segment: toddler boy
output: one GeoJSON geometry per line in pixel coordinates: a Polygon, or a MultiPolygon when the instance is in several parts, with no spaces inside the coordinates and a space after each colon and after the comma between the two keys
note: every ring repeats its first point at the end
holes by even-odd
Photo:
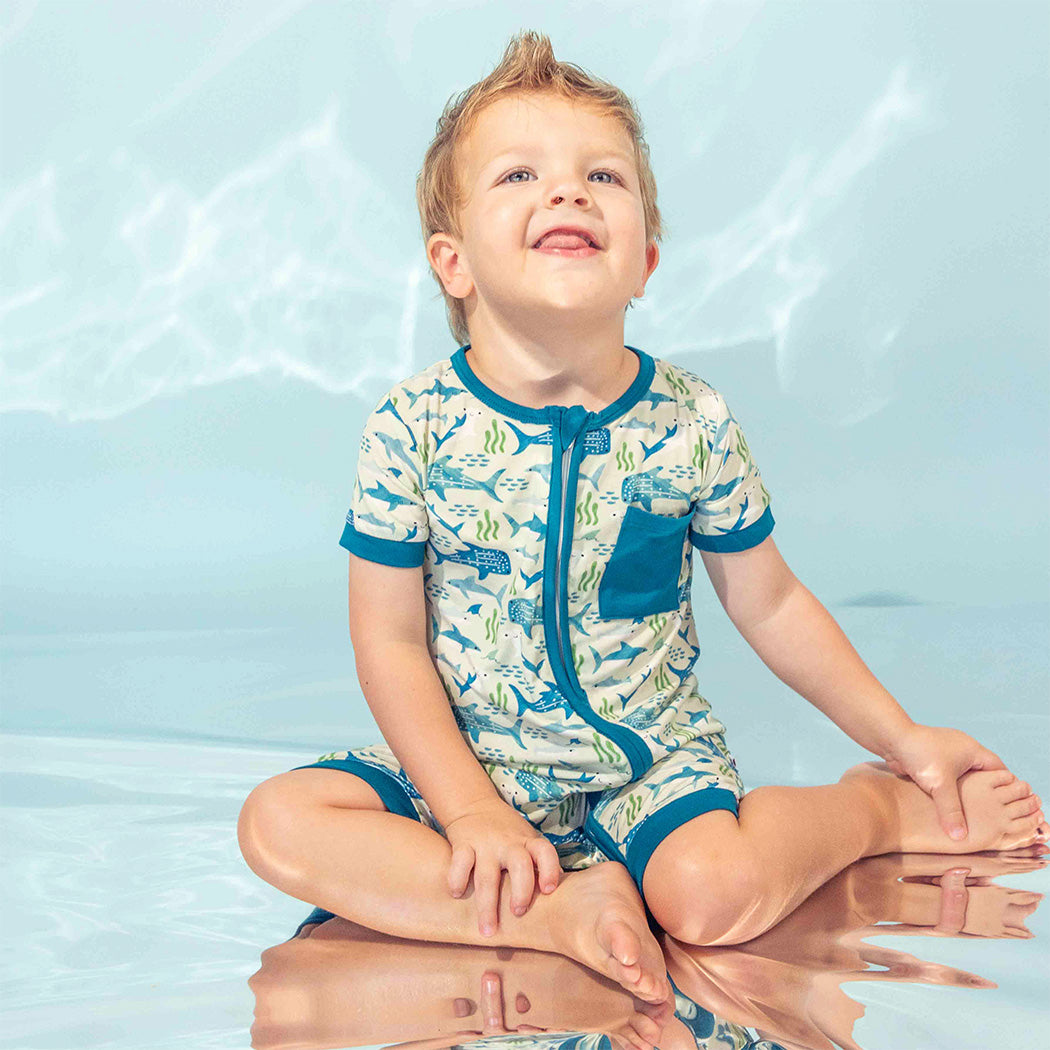
{"type": "Polygon", "coordinates": [[[614,978],[643,1000],[662,1002],[669,991],[654,926],[691,943],[734,943],[759,935],[841,869],[864,855],[899,850],[962,852],[1029,845],[1046,837],[1039,800],[993,754],[961,731],[916,725],[868,670],[826,610],[789,570],[773,542],[771,501],[740,426],[721,395],[698,375],[623,342],[625,311],[657,267],[662,224],[638,115],[622,92],[553,57],[548,39],[526,32],[512,42],[500,66],[446,109],[420,175],[417,191],[429,262],[446,298],[457,351],[390,389],[366,420],[342,545],[350,551],[350,627],[360,683],[386,743],[331,754],[260,784],[246,802],[238,831],[247,861],[264,879],[319,908],[307,923],[337,914],[390,934],[460,943],[511,944],[562,951],[614,978]],[[690,598],[695,547],[733,624],[774,672],[889,765],[855,767],[836,784],[810,788],[764,787],[745,794],[719,720],[700,691],[694,670],[699,651],[690,598]]]}

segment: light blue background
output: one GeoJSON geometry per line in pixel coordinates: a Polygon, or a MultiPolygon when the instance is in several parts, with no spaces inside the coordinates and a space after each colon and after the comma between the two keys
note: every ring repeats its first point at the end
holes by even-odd
{"type": "MultiPolygon", "coordinates": [[[[23,1046],[45,1046],[38,1001],[61,1001],[46,1023],[63,1038],[84,1037],[78,996],[113,996],[114,1033],[129,1031],[108,968],[126,963],[134,929],[94,930],[83,916],[116,915],[132,879],[158,879],[174,838],[116,837],[134,817],[142,783],[212,808],[182,819],[208,842],[187,885],[201,943],[222,929],[230,978],[210,985],[214,1045],[241,1045],[251,1009],[242,980],[304,910],[248,873],[232,839],[237,809],[253,783],[325,751],[379,739],[356,680],[346,625],[346,552],[338,546],[364,417],[386,387],[456,349],[423,254],[414,182],[444,100],[487,74],[519,27],[549,33],[557,56],[616,82],[640,106],[669,233],[645,298],[627,316],[625,341],[696,371],[723,393],[743,427],[772,499],[776,544],[795,573],[830,609],[874,672],[919,721],[964,727],[1047,792],[1046,698],[1050,693],[1050,352],[1050,92],[1047,5],[1015,2],[542,3],[68,2],[6,4],[0,23],[3,153],[0,195],[2,519],[2,721],[6,732],[5,839],[15,850],[6,929],[39,945],[12,1020],[23,1046]],[[70,801],[81,833],[114,853],[102,888],[59,923],[47,904],[69,871],[70,801]],[[171,769],[202,773],[171,786],[171,769]]],[[[726,621],[697,558],[695,608],[702,648],[701,687],[725,720],[747,784],[827,782],[865,754],[768,671],[726,621]]],[[[943,1029],[957,1047],[991,1045],[980,1018],[1036,1019],[1010,1045],[1041,1046],[1036,1008],[1001,975],[1035,966],[1041,943],[991,943],[984,958],[1001,958],[999,1008],[943,1029]]],[[[156,941],[168,917],[144,891],[139,918],[156,941]]],[[[142,989],[167,976],[163,954],[136,962],[142,989]]],[[[908,990],[918,1012],[943,1002],[929,989],[908,990]]],[[[172,1045],[197,1023],[176,1008],[172,1045]]],[[[861,1025],[884,1032],[873,1008],[861,1025]]]]}

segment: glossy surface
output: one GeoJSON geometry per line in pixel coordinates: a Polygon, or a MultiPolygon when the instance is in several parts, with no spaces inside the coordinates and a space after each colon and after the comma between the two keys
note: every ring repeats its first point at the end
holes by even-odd
{"type": "MultiPolygon", "coordinates": [[[[508,1013],[524,988],[532,1020],[573,1016],[556,992],[563,985],[605,1004],[608,989],[573,963],[554,981],[547,956],[503,958],[494,950],[439,951],[344,928],[325,932],[343,945],[326,963],[293,945],[260,960],[260,953],[289,938],[311,909],[256,879],[240,857],[234,832],[240,803],[256,783],[332,747],[378,739],[362,698],[350,684],[347,643],[320,627],[288,631],[6,638],[2,647],[6,694],[33,698],[23,715],[47,700],[74,720],[138,699],[138,720],[155,719],[154,739],[137,739],[136,727],[100,721],[72,737],[25,724],[3,738],[0,798],[8,876],[3,919],[3,1045],[30,1047],[69,1045],[247,1046],[255,999],[246,981],[251,977],[265,1017],[282,1017],[315,1046],[332,1029],[369,1046],[468,1029],[481,1014],[449,1026],[457,997],[481,1007],[484,973],[495,966],[508,1013]],[[375,1001],[364,1029],[347,1010],[345,989],[355,982],[375,1001]],[[418,966],[428,994],[412,999],[420,1014],[405,1013],[400,991],[410,967],[418,966]],[[294,711],[303,746],[275,746],[294,711]],[[253,725],[257,739],[223,744],[217,739],[235,726],[253,725]],[[162,725],[176,714],[206,737],[201,741],[162,725]],[[300,994],[300,980],[326,993],[300,994]]],[[[677,948],[667,956],[678,988],[726,1021],[754,1027],[763,1016],[754,1001],[798,1016],[803,1031],[843,1032],[864,1005],[852,1035],[865,1050],[988,1047],[1004,1025],[1013,1028],[1012,1047],[1041,1048],[1050,927],[1045,906],[1026,916],[1012,909],[1007,890],[1048,893],[1048,874],[1007,858],[878,858],[821,890],[808,909],[742,950],[677,948]],[[934,877],[968,864],[973,878],[995,877],[998,885],[971,886],[962,937],[928,936],[941,917],[938,888],[897,884],[899,874],[934,877]],[[913,925],[906,931],[858,939],[857,930],[881,922],[913,925]],[[1037,935],[1020,940],[1013,922],[1037,935]],[[787,996],[767,1002],[770,987],[787,996]]],[[[1041,642],[1050,627],[1047,607],[837,607],[831,611],[885,682],[903,682],[935,723],[949,720],[970,730],[1036,785],[1049,783],[1045,749],[1047,668],[1041,642]],[[987,698],[982,709],[954,718],[959,696],[987,698]]],[[[752,658],[709,592],[696,588],[709,696],[725,718],[746,785],[823,782],[866,755],[752,658]]]]}

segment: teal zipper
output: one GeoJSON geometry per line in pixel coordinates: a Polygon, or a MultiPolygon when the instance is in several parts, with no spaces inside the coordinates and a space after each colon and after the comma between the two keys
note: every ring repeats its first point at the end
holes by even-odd
{"type": "MultiPolygon", "coordinates": [[[[618,744],[627,756],[632,768],[632,778],[637,779],[652,766],[652,755],[632,730],[603,719],[591,709],[575,674],[575,668],[565,657],[566,651],[571,652],[568,635],[568,623],[561,620],[562,601],[567,605],[567,571],[564,589],[562,585],[562,562],[563,542],[567,552],[571,548],[576,486],[572,487],[572,509],[567,504],[573,450],[581,434],[586,435],[586,425],[593,414],[587,412],[573,429],[572,437],[561,452],[560,493],[555,558],[553,627],[556,636],[557,660],[550,644],[549,633],[546,633],[548,656],[555,671],[555,677],[574,710],[588,723],[618,744]],[[567,528],[562,527],[567,520],[567,528]]],[[[582,407],[549,406],[554,415],[557,438],[551,448],[556,448],[565,441],[564,425],[568,414],[571,427],[573,409],[582,407]]]]}

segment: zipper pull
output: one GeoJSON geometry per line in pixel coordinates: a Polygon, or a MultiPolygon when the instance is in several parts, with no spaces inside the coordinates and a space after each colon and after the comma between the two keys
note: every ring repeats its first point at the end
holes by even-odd
{"type": "Polygon", "coordinates": [[[567,408],[563,408],[560,420],[560,431],[563,446],[568,445],[576,439],[581,429],[585,426],[591,415],[582,405],[574,405],[567,408]]]}

